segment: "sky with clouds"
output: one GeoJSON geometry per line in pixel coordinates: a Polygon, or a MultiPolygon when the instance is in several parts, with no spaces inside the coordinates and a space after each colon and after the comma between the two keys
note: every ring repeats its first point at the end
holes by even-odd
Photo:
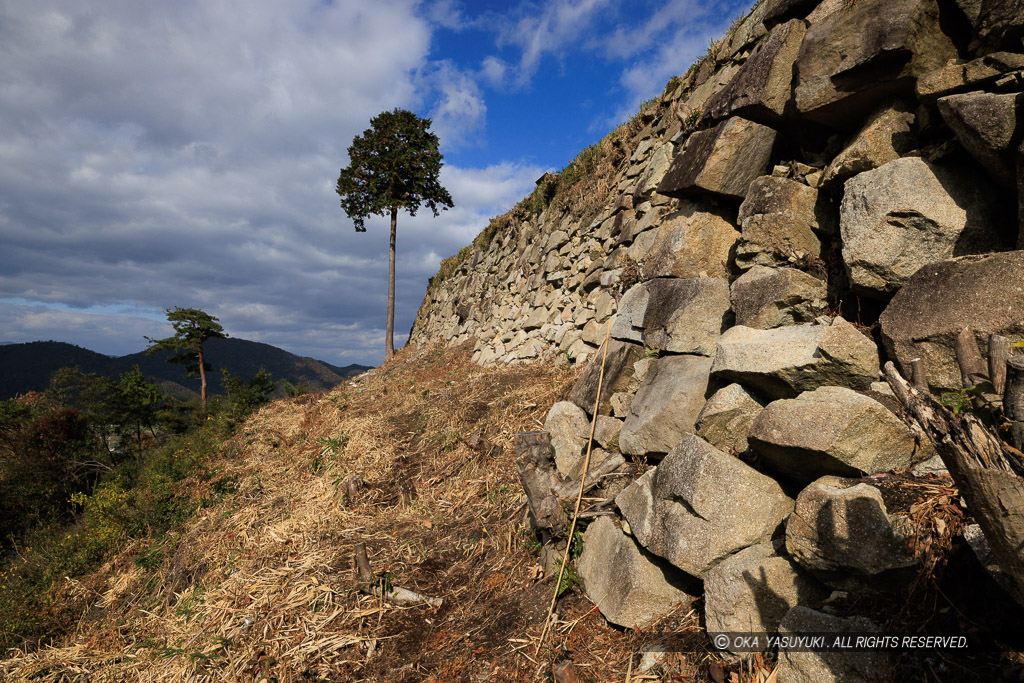
{"type": "Polygon", "coordinates": [[[339,169],[348,163],[346,149],[376,114],[399,106],[432,119],[445,159],[441,180],[456,205],[436,218],[427,210],[398,218],[396,345],[402,345],[437,265],[530,191],[542,172],[560,169],[662,90],[669,77],[684,71],[748,4],[705,0],[559,0],[510,2],[459,0],[179,0],[167,2],[128,0],[0,0],[0,342],[66,341],[114,356],[139,351],[145,339],[171,334],[163,310],[177,306],[200,308],[218,317],[230,335],[268,343],[336,364],[377,364],[383,359],[388,227],[386,218],[370,218],[366,233],[356,233],[334,190],[339,169]]]}

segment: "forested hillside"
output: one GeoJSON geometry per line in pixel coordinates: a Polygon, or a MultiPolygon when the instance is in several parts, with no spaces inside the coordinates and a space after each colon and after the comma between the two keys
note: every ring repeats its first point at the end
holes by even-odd
{"type": "MultiPolygon", "coordinates": [[[[170,352],[159,352],[148,356],[144,351],[120,357],[107,356],[64,342],[41,341],[21,344],[0,345],[0,400],[31,391],[40,391],[46,388],[54,371],[63,367],[77,367],[84,372],[115,378],[138,364],[144,375],[156,381],[166,393],[182,398],[198,395],[199,378],[187,378],[181,366],[167,363],[170,352]]],[[[301,384],[312,391],[326,391],[346,379],[369,368],[361,365],[335,366],[310,358],[298,356],[267,344],[235,338],[209,340],[207,348],[208,359],[214,369],[209,378],[212,393],[223,393],[221,370],[247,378],[252,376],[263,366],[275,380],[285,380],[294,386],[301,384]]]]}

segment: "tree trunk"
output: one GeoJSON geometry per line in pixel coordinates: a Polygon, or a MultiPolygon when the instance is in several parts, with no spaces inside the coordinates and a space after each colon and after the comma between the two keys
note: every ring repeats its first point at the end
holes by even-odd
{"type": "Polygon", "coordinates": [[[1024,487],[1023,464],[1016,462],[997,437],[975,416],[968,412],[954,414],[927,395],[922,395],[901,377],[892,363],[888,362],[885,367],[886,379],[904,408],[924,429],[953,478],[971,513],[979,524],[1000,566],[1012,579],[1017,590],[1014,597],[1024,605],[1024,487]]]}
{"type": "Polygon", "coordinates": [[[396,237],[397,209],[391,209],[391,225],[389,255],[389,271],[388,294],[385,340],[386,347],[385,354],[385,361],[390,360],[394,354],[393,334],[394,328],[396,252],[396,237]]]}
{"type": "Polygon", "coordinates": [[[201,343],[197,350],[199,372],[201,381],[201,400],[202,408],[204,415],[207,411],[207,382],[204,364],[204,358],[201,343]]]}

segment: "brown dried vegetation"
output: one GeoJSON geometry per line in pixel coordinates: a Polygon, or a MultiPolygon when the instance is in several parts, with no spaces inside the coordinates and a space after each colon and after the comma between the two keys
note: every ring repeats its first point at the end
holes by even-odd
{"type": "MultiPolygon", "coordinates": [[[[538,364],[489,370],[469,364],[470,349],[403,349],[392,362],[328,394],[278,401],[255,414],[217,457],[219,465],[239,482],[238,488],[165,541],[163,563],[149,570],[132,561],[144,548],[135,542],[96,573],[61,586],[75,628],[57,647],[9,652],[0,665],[0,679],[58,681],[534,680],[544,678],[556,662],[570,658],[586,680],[624,679],[640,635],[624,633],[610,626],[579,592],[561,599],[551,637],[539,652],[536,647],[553,585],[539,579],[514,463],[514,433],[539,428],[550,405],[566,394],[577,373],[571,368],[538,364]],[[441,606],[397,606],[360,591],[351,565],[355,543],[366,543],[371,567],[380,580],[444,601],[441,606]]],[[[696,618],[691,614],[677,617],[699,641],[696,618]]]]}

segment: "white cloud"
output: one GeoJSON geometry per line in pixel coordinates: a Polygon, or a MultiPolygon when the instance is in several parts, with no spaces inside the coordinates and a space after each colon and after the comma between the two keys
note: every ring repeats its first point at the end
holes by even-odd
{"type": "Polygon", "coordinates": [[[529,14],[521,17],[509,28],[503,30],[498,44],[506,43],[517,46],[521,52],[515,80],[520,87],[526,85],[534,75],[545,55],[551,54],[556,55],[578,43],[586,33],[588,26],[596,17],[598,12],[609,5],[609,0],[554,0],[543,5],[543,10],[538,14],[529,14]]]}
{"type": "MultiPolygon", "coordinates": [[[[397,106],[418,109],[430,95],[416,79],[429,65],[431,27],[414,0],[324,3],[317,0],[142,3],[114,0],[99,5],[43,1],[0,3],[0,178],[0,296],[5,300],[0,339],[26,342],[25,336],[76,339],[106,353],[134,352],[154,323],[131,314],[95,313],[97,304],[131,303],[155,312],[177,305],[197,305],[219,316],[231,334],[272,339],[295,351],[337,361],[347,349],[366,363],[378,360],[383,346],[365,347],[383,328],[382,256],[387,250],[377,237],[358,238],[339,207],[333,185],[349,143],[375,113],[397,106]],[[332,330],[319,337],[295,330],[332,330]]],[[[469,79],[452,79],[438,111],[453,126],[482,120],[485,106],[469,79]]],[[[397,327],[408,326],[424,290],[409,286],[397,327]]]]}
{"type": "Polygon", "coordinates": [[[492,88],[499,89],[505,87],[509,66],[502,60],[495,56],[487,56],[482,60],[480,71],[480,78],[492,88]]]}
{"type": "Polygon", "coordinates": [[[432,129],[440,139],[443,150],[470,144],[478,140],[485,126],[487,108],[479,88],[472,75],[459,69],[450,60],[441,63],[431,79],[438,93],[437,104],[431,113],[432,129]]]}

